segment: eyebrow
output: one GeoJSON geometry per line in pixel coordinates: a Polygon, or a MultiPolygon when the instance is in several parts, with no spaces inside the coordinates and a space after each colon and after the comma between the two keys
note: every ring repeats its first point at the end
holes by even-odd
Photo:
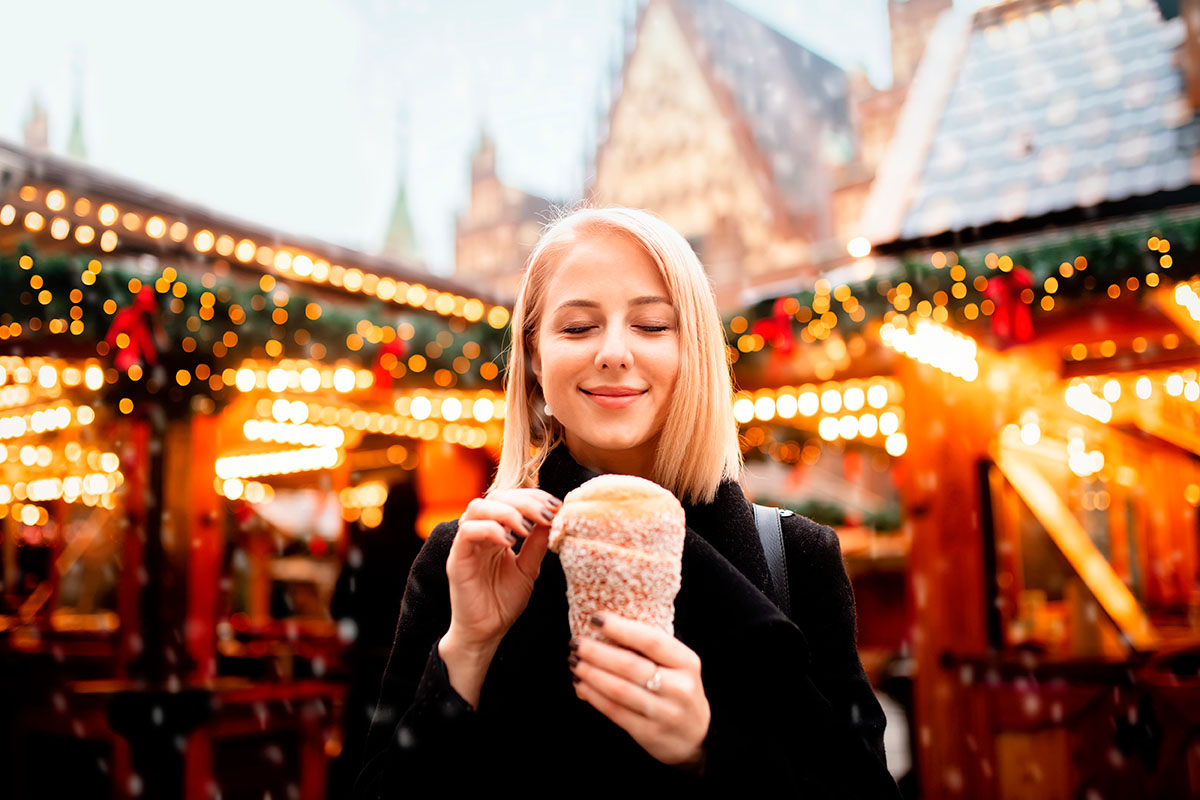
{"type": "MultiPolygon", "coordinates": [[[[655,304],[660,303],[670,305],[670,301],[665,298],[658,296],[639,296],[630,300],[629,306],[637,306],[655,304]]],[[[557,311],[564,308],[575,307],[595,308],[600,307],[598,303],[594,301],[585,299],[573,299],[562,302],[555,310],[557,311]]]]}

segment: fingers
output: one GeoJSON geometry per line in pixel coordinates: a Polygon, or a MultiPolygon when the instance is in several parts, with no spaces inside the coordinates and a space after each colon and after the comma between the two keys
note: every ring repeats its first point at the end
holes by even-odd
{"type": "Polygon", "coordinates": [[[548,493],[534,488],[494,491],[485,497],[472,500],[460,520],[481,519],[492,519],[507,527],[519,536],[527,536],[539,526],[550,526],[561,501],[548,493]]]}
{"type": "Polygon", "coordinates": [[[577,696],[591,705],[627,732],[637,741],[642,741],[653,734],[655,724],[650,717],[639,713],[628,706],[615,701],[602,692],[589,681],[581,680],[574,686],[577,696]]]}
{"type": "Polygon", "coordinates": [[[653,626],[639,621],[625,618],[612,614],[604,614],[593,617],[591,621],[594,628],[613,642],[642,654],[651,661],[666,667],[698,671],[699,659],[695,653],[676,638],[653,626]]]}
{"type": "Polygon", "coordinates": [[[499,523],[493,520],[480,519],[460,522],[455,540],[456,545],[477,547],[485,544],[507,549],[511,548],[518,540],[509,530],[499,523]]]}
{"type": "Polygon", "coordinates": [[[643,687],[658,669],[663,676],[663,686],[659,692],[665,691],[667,687],[666,673],[660,669],[658,664],[631,650],[587,638],[573,641],[574,652],[581,662],[595,666],[609,673],[620,677],[632,684],[643,687]]]}
{"type": "Polygon", "coordinates": [[[522,546],[516,560],[518,568],[529,577],[534,578],[539,574],[542,561],[548,548],[549,538],[549,529],[541,525],[529,535],[522,546]]]}
{"type": "Polygon", "coordinates": [[[519,509],[510,504],[485,498],[476,498],[469,503],[467,508],[460,520],[460,531],[462,526],[470,522],[485,521],[491,521],[522,537],[528,536],[534,529],[537,523],[525,517],[519,509]]]}

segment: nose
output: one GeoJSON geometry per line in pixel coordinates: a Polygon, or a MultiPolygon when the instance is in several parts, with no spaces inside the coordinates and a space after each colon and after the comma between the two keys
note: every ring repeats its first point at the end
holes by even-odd
{"type": "Polygon", "coordinates": [[[627,369],[632,366],[633,360],[629,344],[628,334],[623,325],[609,325],[600,341],[600,346],[595,359],[595,364],[598,369],[627,369]]]}

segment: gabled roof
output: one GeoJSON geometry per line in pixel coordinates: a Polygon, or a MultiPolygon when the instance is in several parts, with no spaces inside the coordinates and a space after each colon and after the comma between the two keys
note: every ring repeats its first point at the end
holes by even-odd
{"type": "MultiPolygon", "coordinates": [[[[364,253],[307,236],[294,235],[226,215],[86,164],[48,154],[38,154],[0,139],[0,198],[21,204],[9,197],[25,182],[51,184],[71,195],[89,197],[96,208],[103,202],[117,203],[120,208],[161,215],[172,221],[184,222],[190,232],[180,241],[164,236],[154,240],[154,253],[199,253],[191,239],[197,230],[208,229],[216,236],[223,234],[278,250],[296,251],[372,275],[420,285],[438,292],[477,298],[489,306],[497,301],[482,289],[432,274],[414,262],[392,259],[364,253]]],[[[241,262],[231,259],[233,267],[257,271],[265,268],[255,259],[241,262]]],[[[95,225],[95,209],[75,221],[95,225]]],[[[322,289],[342,294],[345,289],[322,283],[322,289]]],[[[136,234],[121,232],[133,239],[136,234]]]]}
{"type": "Polygon", "coordinates": [[[824,213],[829,203],[829,188],[820,177],[821,161],[831,152],[844,151],[848,157],[853,148],[846,74],[839,68],[724,0],[676,0],[675,7],[710,75],[727,90],[768,167],[773,181],[789,210],[795,214],[824,213]]]}
{"type": "Polygon", "coordinates": [[[1185,35],[1181,19],[1164,21],[1157,5],[1146,0],[1101,0],[1075,4],[1012,2],[981,10],[960,30],[967,40],[940,45],[963,47],[948,85],[938,86],[938,76],[929,75],[922,86],[915,83],[908,102],[918,104],[941,91],[945,96],[925,137],[896,135],[885,163],[919,160],[920,168],[907,186],[877,184],[878,192],[894,194],[893,202],[868,202],[868,209],[891,205],[891,212],[864,220],[876,242],[905,241],[1121,201],[1200,184],[1200,123],[1187,107],[1182,76],[1173,59],[1185,35]]]}

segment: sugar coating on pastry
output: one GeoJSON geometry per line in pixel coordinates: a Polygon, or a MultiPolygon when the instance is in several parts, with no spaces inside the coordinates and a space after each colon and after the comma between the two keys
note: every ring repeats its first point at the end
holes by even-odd
{"type": "Polygon", "coordinates": [[[640,620],[673,634],[674,600],[680,587],[685,514],[677,499],[669,491],[646,479],[623,475],[605,475],[592,479],[566,495],[551,527],[549,547],[559,555],[567,581],[571,634],[600,637],[587,622],[594,613],[605,612],[640,620]]]}

